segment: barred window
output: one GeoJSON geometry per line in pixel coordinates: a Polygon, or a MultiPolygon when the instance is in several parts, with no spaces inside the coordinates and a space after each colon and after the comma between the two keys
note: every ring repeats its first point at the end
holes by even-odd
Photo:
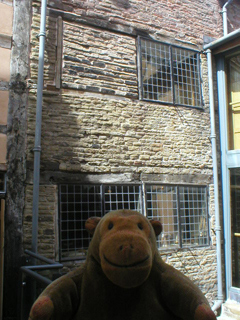
{"type": "Polygon", "coordinates": [[[97,216],[101,217],[106,213],[113,210],[124,209],[128,209],[135,210],[145,215],[150,219],[159,219],[163,225],[163,231],[157,240],[159,249],[166,249],[207,245],[209,244],[209,236],[207,210],[207,192],[206,187],[192,186],[155,185],[149,184],[119,185],[115,185],[101,184],[97,185],[83,184],[65,184],[59,186],[59,224],[60,260],[71,260],[85,258],[90,239],[89,233],[85,230],[85,221],[92,216],[97,216]]]}
{"type": "Polygon", "coordinates": [[[59,189],[60,211],[59,227],[60,233],[60,260],[71,259],[84,258],[90,241],[90,235],[85,229],[85,222],[89,217],[96,216],[101,217],[107,212],[120,209],[130,209],[142,212],[142,190],[140,185],[60,185],[59,189]]]}
{"type": "Polygon", "coordinates": [[[147,218],[157,218],[163,223],[163,231],[157,240],[158,242],[159,248],[164,248],[185,247],[205,245],[209,244],[209,238],[207,210],[207,198],[206,187],[178,186],[148,185],[146,187],[146,202],[147,218]]]}
{"type": "Polygon", "coordinates": [[[200,57],[199,52],[155,41],[152,41],[145,39],[139,37],[138,45],[139,49],[139,62],[140,84],[139,88],[140,98],[144,100],[154,101],[163,103],[196,107],[202,108],[202,101],[200,75],[200,57]]]}

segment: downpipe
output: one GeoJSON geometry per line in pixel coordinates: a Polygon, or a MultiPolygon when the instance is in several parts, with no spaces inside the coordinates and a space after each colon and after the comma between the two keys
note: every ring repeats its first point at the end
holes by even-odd
{"type": "Polygon", "coordinates": [[[228,33],[228,29],[227,16],[227,9],[228,5],[234,0],[228,0],[224,5],[222,9],[223,21],[223,33],[225,37],[228,33]]]}
{"type": "Polygon", "coordinates": [[[212,310],[215,311],[220,308],[220,307],[224,301],[223,291],[222,274],[222,263],[221,240],[221,228],[220,223],[219,202],[218,179],[217,151],[216,137],[215,120],[214,96],[213,84],[212,65],[212,54],[210,48],[205,52],[207,53],[208,69],[209,93],[210,112],[211,130],[212,153],[213,163],[213,173],[214,193],[215,215],[215,227],[216,237],[217,259],[217,277],[218,291],[217,300],[212,307],[212,310]]]}
{"type": "Polygon", "coordinates": [[[47,0],[41,0],[41,13],[40,32],[38,36],[39,38],[39,57],[38,72],[37,95],[36,117],[35,136],[35,144],[33,149],[34,155],[34,166],[33,189],[33,197],[32,220],[32,251],[37,253],[38,231],[38,217],[39,195],[40,169],[41,142],[41,133],[42,111],[42,103],[43,89],[44,67],[44,52],[45,48],[46,26],[46,16],[47,0]]]}

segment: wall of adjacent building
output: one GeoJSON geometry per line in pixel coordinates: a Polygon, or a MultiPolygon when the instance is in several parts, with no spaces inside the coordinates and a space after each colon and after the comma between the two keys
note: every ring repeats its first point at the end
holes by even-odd
{"type": "Polygon", "coordinates": [[[13,1],[9,0],[6,1],[2,0],[0,2],[0,318],[2,318],[3,294],[3,286],[4,264],[4,245],[5,205],[4,195],[5,187],[5,175],[7,168],[7,121],[9,98],[10,65],[12,44],[12,35],[13,13],[13,1]]]}
{"type": "Polygon", "coordinates": [[[0,59],[1,63],[0,74],[0,170],[6,170],[6,164],[7,142],[7,137],[6,133],[7,123],[8,105],[9,99],[9,93],[10,69],[10,65],[12,42],[12,32],[13,12],[13,8],[12,1],[0,1],[0,59]]]}

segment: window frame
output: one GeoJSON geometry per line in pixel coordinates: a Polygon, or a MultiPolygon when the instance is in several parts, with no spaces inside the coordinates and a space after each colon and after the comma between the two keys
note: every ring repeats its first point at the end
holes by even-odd
{"type": "Polygon", "coordinates": [[[138,80],[138,84],[139,100],[146,101],[154,103],[158,103],[164,105],[168,105],[185,107],[198,109],[202,110],[204,105],[203,98],[202,87],[201,66],[201,62],[200,51],[191,48],[175,45],[165,42],[147,38],[148,37],[138,36],[137,41],[137,58],[138,80]],[[142,53],[141,55],[142,49],[141,42],[142,40],[155,43],[161,44],[168,47],[170,52],[170,64],[171,80],[172,98],[173,102],[163,101],[152,99],[144,98],[143,89],[143,68],[142,53]],[[173,48],[181,49],[186,51],[195,52],[197,55],[197,69],[199,84],[200,105],[198,106],[191,105],[178,103],[176,101],[175,95],[174,80],[173,57],[173,48]]]}
{"type": "MultiPolygon", "coordinates": [[[[147,193],[146,188],[149,186],[156,186],[169,187],[176,188],[177,192],[177,213],[178,219],[177,230],[179,237],[179,241],[178,245],[174,246],[160,247],[162,246],[158,245],[158,250],[162,252],[179,250],[186,249],[206,247],[210,246],[210,241],[209,208],[209,194],[207,185],[185,184],[173,184],[157,182],[144,182],[128,183],[130,182],[122,183],[84,183],[60,183],[58,186],[58,201],[59,205],[58,214],[58,235],[59,245],[58,252],[60,261],[64,261],[85,260],[87,256],[83,254],[76,255],[73,257],[62,257],[61,234],[61,203],[60,199],[61,195],[61,191],[60,190],[61,186],[85,186],[100,187],[101,193],[101,216],[103,217],[108,211],[105,213],[106,204],[105,203],[105,190],[106,186],[118,186],[127,187],[129,186],[140,187],[140,198],[142,209],[141,213],[147,218],[151,219],[152,217],[148,215],[147,208],[147,193]],[[179,190],[181,187],[186,188],[190,187],[199,189],[200,188],[205,188],[205,198],[206,214],[207,232],[206,238],[208,243],[199,244],[195,244],[183,245],[183,241],[181,235],[182,232],[181,227],[182,223],[181,223],[179,197],[179,190]]],[[[86,250],[83,246],[82,251],[86,250]]],[[[158,219],[162,220],[158,215],[158,219]]],[[[160,241],[157,239],[158,243],[160,241]]],[[[68,251],[71,252],[71,250],[68,251]]]]}

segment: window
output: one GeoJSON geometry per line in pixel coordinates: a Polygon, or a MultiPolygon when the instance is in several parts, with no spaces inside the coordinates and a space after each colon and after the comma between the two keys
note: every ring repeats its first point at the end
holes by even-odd
{"type": "Polygon", "coordinates": [[[182,186],[142,184],[126,185],[107,185],[109,184],[90,185],[86,184],[82,185],[68,185],[64,184],[59,186],[59,211],[60,257],[61,260],[70,260],[84,258],[91,238],[85,228],[85,221],[92,216],[97,216],[101,217],[106,213],[113,210],[122,209],[128,209],[135,210],[145,215],[150,219],[157,218],[163,223],[163,231],[157,240],[159,249],[167,249],[174,248],[207,245],[209,242],[209,237],[207,211],[207,192],[206,187],[192,186],[182,186]]]}
{"type": "Polygon", "coordinates": [[[239,128],[240,118],[240,53],[226,60],[227,68],[227,73],[228,95],[228,111],[227,109],[228,116],[228,130],[229,150],[240,150],[240,132],[239,128]]]}
{"type": "Polygon", "coordinates": [[[141,99],[176,105],[181,105],[195,107],[202,107],[202,101],[200,79],[200,59],[199,52],[155,41],[139,38],[138,46],[139,44],[140,78],[140,95],[141,99]]]}
{"type": "Polygon", "coordinates": [[[85,257],[90,240],[90,235],[85,229],[85,222],[89,217],[94,216],[102,217],[107,212],[120,209],[127,209],[136,210],[142,213],[142,202],[141,185],[60,185],[59,192],[60,207],[60,223],[59,227],[60,231],[60,259],[72,259],[85,257]]]}
{"type": "Polygon", "coordinates": [[[208,234],[207,205],[207,200],[206,187],[178,186],[150,185],[146,185],[146,202],[147,218],[157,218],[163,223],[163,231],[157,241],[158,241],[159,248],[184,247],[206,245],[209,243],[208,234]]]}

